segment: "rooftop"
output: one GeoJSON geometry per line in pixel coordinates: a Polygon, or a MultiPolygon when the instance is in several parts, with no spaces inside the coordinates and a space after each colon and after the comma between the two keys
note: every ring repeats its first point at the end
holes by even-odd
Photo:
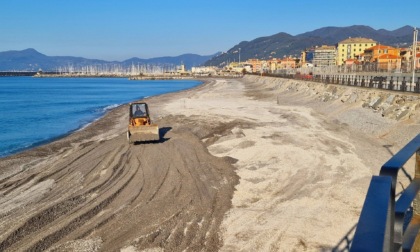
{"type": "Polygon", "coordinates": [[[359,37],[355,38],[351,38],[350,36],[350,38],[340,41],[339,44],[343,44],[356,43],[375,43],[377,42],[372,39],[359,37]]]}
{"type": "Polygon", "coordinates": [[[314,51],[329,50],[334,50],[337,48],[334,46],[323,45],[314,49],[316,50],[314,51]]]}
{"type": "Polygon", "coordinates": [[[372,50],[376,50],[391,49],[395,49],[394,47],[382,45],[378,44],[380,45],[376,45],[372,47],[366,49],[366,51],[372,50]]]}

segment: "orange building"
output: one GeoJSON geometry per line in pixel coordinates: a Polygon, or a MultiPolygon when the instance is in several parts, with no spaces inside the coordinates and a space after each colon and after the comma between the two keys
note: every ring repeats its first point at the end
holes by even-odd
{"type": "Polygon", "coordinates": [[[296,60],[292,58],[283,58],[282,60],[281,58],[280,66],[278,66],[278,70],[279,69],[296,68],[296,60]]]}
{"type": "Polygon", "coordinates": [[[381,45],[377,45],[372,47],[371,47],[364,50],[364,61],[367,62],[373,62],[377,61],[378,58],[383,55],[390,55],[399,57],[400,53],[400,49],[389,46],[381,45]]]}
{"type": "Polygon", "coordinates": [[[399,69],[401,68],[401,64],[400,49],[389,46],[383,45],[378,45],[371,47],[364,50],[363,56],[364,62],[377,63],[378,69],[387,70],[399,69]]]}
{"type": "Polygon", "coordinates": [[[394,55],[388,54],[384,54],[377,57],[376,61],[378,65],[378,68],[384,70],[389,70],[400,69],[401,67],[401,57],[394,55]]]}
{"type": "Polygon", "coordinates": [[[249,59],[245,62],[248,64],[252,65],[252,72],[260,72],[262,68],[262,61],[261,61],[258,59],[249,59]]]}

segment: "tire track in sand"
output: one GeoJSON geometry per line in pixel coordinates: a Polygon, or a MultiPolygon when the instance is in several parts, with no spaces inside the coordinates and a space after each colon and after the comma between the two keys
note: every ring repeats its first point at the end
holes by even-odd
{"type": "Polygon", "coordinates": [[[3,235],[0,235],[0,251],[35,250],[77,248],[78,240],[94,240],[100,238],[102,250],[117,250],[129,245],[139,248],[159,247],[173,251],[201,249],[211,251],[221,246],[218,228],[225,212],[229,208],[234,185],[237,179],[229,163],[220,158],[212,157],[198,138],[191,133],[174,130],[168,133],[168,140],[157,144],[128,145],[124,134],[109,140],[98,142],[88,142],[73,153],[64,154],[50,163],[46,162],[38,167],[32,167],[31,172],[21,173],[4,181],[0,188],[8,183],[8,193],[18,193],[28,187],[50,180],[55,180],[53,186],[41,195],[39,200],[32,202],[29,195],[22,204],[25,208],[16,208],[0,217],[0,223],[4,223],[3,235]],[[11,181],[17,182],[14,186],[10,186],[11,181]]]}
{"type": "MultiPolygon", "coordinates": [[[[125,165],[126,155],[123,153],[118,156],[117,162],[113,161],[110,166],[112,173],[110,177],[98,185],[83,191],[78,195],[72,197],[51,206],[41,211],[29,219],[22,225],[9,235],[5,240],[0,243],[0,250],[5,250],[13,244],[21,242],[28,243],[26,237],[35,236],[39,236],[38,231],[45,229],[54,229],[52,226],[64,216],[72,215],[76,215],[68,224],[57,231],[44,237],[32,247],[32,249],[43,250],[76,228],[92,216],[96,214],[102,209],[108,205],[128,183],[133,176],[129,176],[128,181],[121,186],[113,187],[118,181],[119,177],[123,175],[125,165]],[[109,193],[110,195],[98,203],[94,203],[90,210],[85,210],[91,203],[88,199],[88,195],[100,190],[107,191],[110,187],[114,192],[109,193]],[[77,215],[80,212],[84,213],[77,215]]],[[[71,167],[74,161],[69,163],[71,164],[60,169],[60,171],[67,170],[71,170],[76,167],[71,167]]],[[[59,178],[64,176],[55,172],[50,176],[58,175],[59,178]]],[[[121,152],[123,148],[118,148],[115,152],[121,152]]]]}

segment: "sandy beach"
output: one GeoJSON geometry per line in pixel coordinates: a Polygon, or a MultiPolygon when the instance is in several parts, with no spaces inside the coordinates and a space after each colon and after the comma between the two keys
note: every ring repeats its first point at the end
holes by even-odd
{"type": "MultiPolygon", "coordinates": [[[[347,246],[345,238],[351,238],[361,210],[372,174],[377,175],[382,164],[420,132],[419,112],[420,100],[419,95],[339,86],[255,76],[247,76],[237,79],[207,79],[204,84],[190,90],[147,98],[153,121],[159,125],[162,142],[130,145],[126,138],[128,105],[120,106],[82,130],[52,143],[5,158],[0,159],[0,251],[275,251],[329,251],[347,246]]],[[[409,180],[401,175],[397,190],[402,190],[409,180]]],[[[406,171],[414,172],[411,161],[406,171]]]]}

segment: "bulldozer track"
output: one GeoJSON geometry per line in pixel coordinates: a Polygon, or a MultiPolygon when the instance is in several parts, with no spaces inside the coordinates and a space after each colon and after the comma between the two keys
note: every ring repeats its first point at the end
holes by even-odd
{"type": "Polygon", "coordinates": [[[0,251],[14,251],[18,250],[39,251],[50,249],[63,249],[78,240],[94,240],[96,236],[101,238],[101,247],[107,250],[117,250],[123,244],[146,248],[159,246],[169,250],[177,251],[199,247],[209,251],[220,246],[220,239],[213,223],[220,223],[224,213],[229,207],[234,185],[238,182],[229,164],[222,159],[210,155],[198,137],[191,134],[169,132],[170,139],[156,144],[128,145],[124,134],[107,141],[90,141],[78,147],[77,154],[70,151],[63,151],[63,157],[44,161],[28,167],[27,172],[17,172],[1,180],[0,192],[10,207],[0,215],[0,251]],[[17,199],[13,196],[18,194],[28,196],[17,199]],[[30,189],[37,184],[40,189],[30,189]],[[223,206],[215,209],[214,204],[223,206]],[[221,173],[220,167],[226,167],[221,173]],[[219,190],[223,186],[227,190],[219,190]],[[226,184],[226,177],[230,183],[226,184]]]}

